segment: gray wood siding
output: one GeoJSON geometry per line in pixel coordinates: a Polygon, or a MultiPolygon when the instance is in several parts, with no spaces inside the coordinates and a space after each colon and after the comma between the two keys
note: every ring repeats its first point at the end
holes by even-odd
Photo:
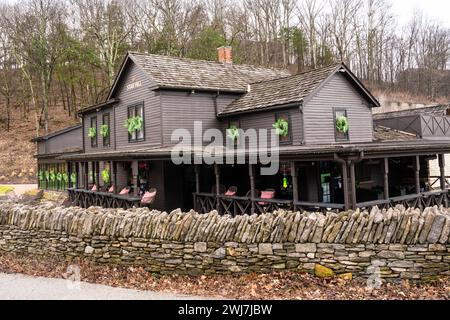
{"type": "Polygon", "coordinates": [[[84,115],[84,124],[85,146],[85,152],[88,153],[101,151],[112,150],[114,149],[115,126],[114,121],[114,112],[113,107],[109,107],[101,110],[97,112],[92,112],[84,115]],[[102,124],[103,115],[109,112],[110,118],[110,145],[105,147],[103,144],[103,136],[100,135],[100,128],[102,124]],[[88,135],[88,131],[91,125],[91,117],[97,117],[97,147],[92,148],[91,143],[91,139],[88,135]]]}
{"type": "Polygon", "coordinates": [[[132,63],[124,73],[115,97],[120,101],[115,105],[115,119],[116,149],[134,149],[146,147],[161,147],[161,109],[159,93],[151,90],[154,85],[150,79],[145,75],[139,67],[132,63]],[[125,127],[125,123],[128,117],[128,107],[142,102],[144,103],[144,131],[145,137],[144,141],[136,142],[129,142],[127,129],[125,127]],[[141,81],[142,86],[129,90],[125,89],[127,85],[137,81],[141,81]]]}
{"type": "Polygon", "coordinates": [[[48,140],[44,141],[38,143],[38,154],[46,154],[61,153],[65,151],[65,150],[77,148],[82,148],[82,132],[81,127],[76,129],[63,133],[50,138],[48,140]]]}
{"type": "Polygon", "coordinates": [[[342,74],[335,74],[311,99],[305,103],[304,108],[305,144],[332,144],[336,143],[335,138],[334,108],[339,108],[346,109],[349,125],[349,142],[369,142],[373,140],[373,134],[372,113],[367,103],[363,98],[342,74]]]}
{"type": "Polygon", "coordinates": [[[290,116],[291,122],[292,145],[301,145],[303,140],[302,119],[302,115],[299,108],[290,108],[286,109],[282,109],[263,112],[258,112],[246,114],[239,115],[232,117],[226,118],[221,120],[221,129],[225,135],[225,131],[229,125],[229,121],[239,120],[241,129],[245,130],[252,129],[264,129],[271,130],[275,121],[276,117],[275,118],[276,113],[283,113],[288,112],[290,116]]]}
{"type": "Polygon", "coordinates": [[[196,121],[202,121],[203,131],[210,128],[221,128],[218,119],[217,121],[215,106],[215,94],[205,93],[197,93],[193,94],[182,92],[163,90],[161,94],[163,128],[163,142],[164,146],[172,146],[178,143],[176,142],[171,142],[171,136],[173,131],[180,128],[189,130],[193,138],[195,120],[196,121]]]}

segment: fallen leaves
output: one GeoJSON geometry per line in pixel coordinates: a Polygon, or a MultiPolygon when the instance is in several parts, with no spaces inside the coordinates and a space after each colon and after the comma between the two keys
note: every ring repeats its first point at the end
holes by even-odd
{"type": "Polygon", "coordinates": [[[270,274],[216,275],[189,276],[185,275],[163,275],[150,272],[143,267],[97,265],[85,260],[76,259],[72,261],[68,261],[55,257],[43,257],[21,256],[2,252],[0,256],[0,272],[7,273],[21,273],[36,276],[63,278],[67,271],[67,266],[75,264],[80,266],[82,281],[118,287],[212,297],[239,299],[295,299],[304,300],[317,299],[338,300],[359,299],[396,300],[448,299],[450,295],[450,278],[442,278],[433,282],[424,284],[412,283],[407,281],[383,284],[380,289],[368,289],[364,279],[355,279],[351,281],[346,281],[338,278],[320,279],[308,274],[302,274],[294,272],[277,272],[270,274]]]}

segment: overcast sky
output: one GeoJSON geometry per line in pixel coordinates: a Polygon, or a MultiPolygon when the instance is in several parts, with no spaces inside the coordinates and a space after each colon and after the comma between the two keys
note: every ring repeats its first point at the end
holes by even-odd
{"type": "Polygon", "coordinates": [[[399,25],[405,25],[409,20],[413,14],[415,9],[421,9],[427,17],[438,21],[442,25],[450,28],[450,1],[448,0],[391,0],[393,7],[392,6],[393,13],[397,15],[399,25]]]}

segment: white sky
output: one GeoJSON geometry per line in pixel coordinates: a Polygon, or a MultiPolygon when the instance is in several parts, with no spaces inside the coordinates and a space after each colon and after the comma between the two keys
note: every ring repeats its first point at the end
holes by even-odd
{"type": "Polygon", "coordinates": [[[421,9],[426,17],[437,21],[440,25],[445,26],[450,28],[450,20],[449,16],[450,10],[450,0],[391,0],[393,13],[398,17],[398,22],[399,26],[405,25],[411,18],[416,8],[417,9],[421,9]]]}

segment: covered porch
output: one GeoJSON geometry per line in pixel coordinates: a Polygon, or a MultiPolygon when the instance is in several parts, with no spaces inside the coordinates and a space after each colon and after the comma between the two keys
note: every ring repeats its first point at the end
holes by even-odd
{"type": "Polygon", "coordinates": [[[336,154],[327,159],[305,161],[298,159],[280,162],[280,172],[274,176],[262,176],[258,173],[259,165],[237,165],[231,166],[215,164],[211,166],[195,165],[195,191],[193,195],[194,209],[203,214],[215,209],[221,214],[239,215],[244,214],[260,214],[280,209],[299,211],[318,211],[327,212],[354,209],[369,209],[373,207],[390,208],[400,204],[409,207],[449,206],[450,196],[445,174],[445,161],[444,154],[432,155],[409,155],[391,154],[391,156],[365,156],[361,154],[342,156],[336,154]],[[437,157],[439,161],[440,171],[439,186],[428,184],[429,178],[428,161],[437,157]],[[261,196],[266,191],[272,191],[275,196],[269,198],[261,196]]]}

